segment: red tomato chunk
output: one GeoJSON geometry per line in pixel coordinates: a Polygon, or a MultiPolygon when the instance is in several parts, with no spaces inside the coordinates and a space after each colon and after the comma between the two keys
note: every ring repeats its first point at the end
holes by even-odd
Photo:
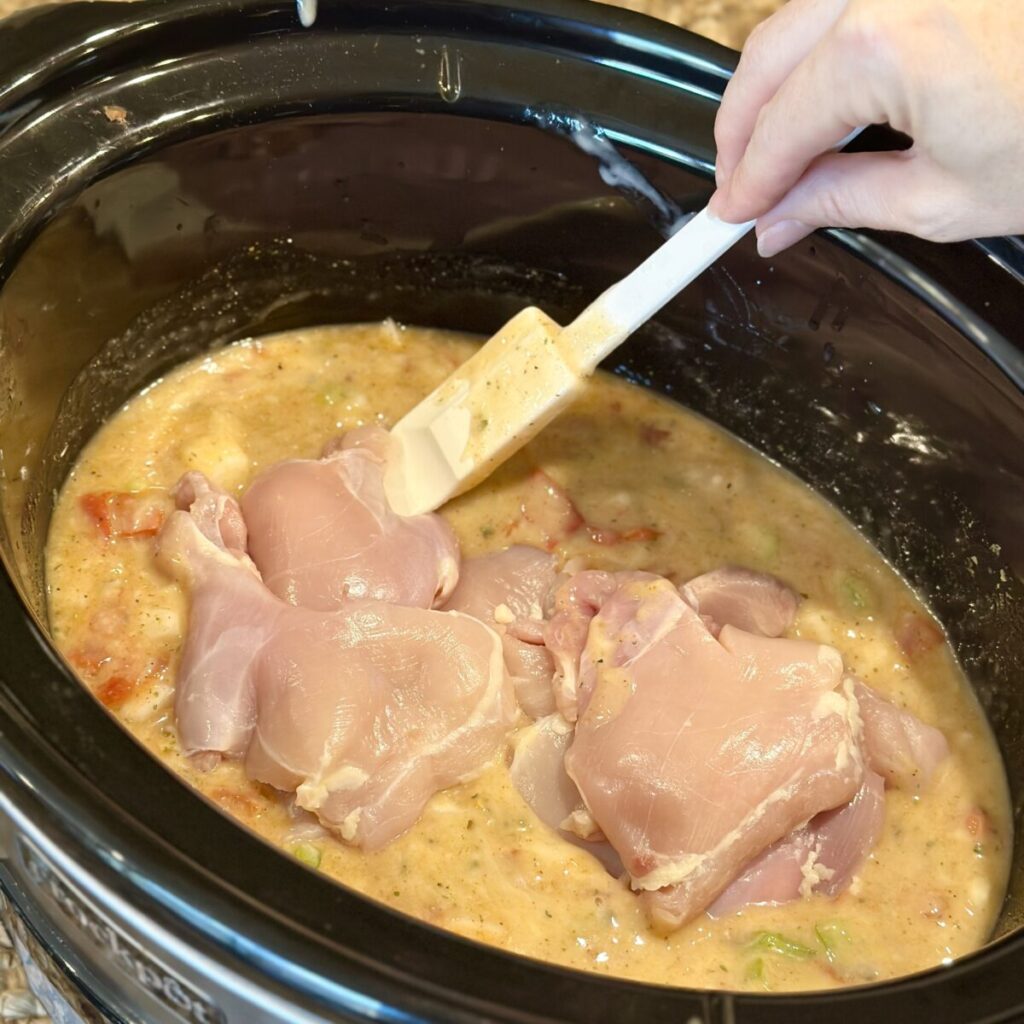
{"type": "Polygon", "coordinates": [[[153,537],[159,532],[169,509],[169,500],[165,491],[154,489],[135,492],[119,492],[105,491],[86,494],[80,500],[81,507],[104,537],[109,539],[153,537]]]}

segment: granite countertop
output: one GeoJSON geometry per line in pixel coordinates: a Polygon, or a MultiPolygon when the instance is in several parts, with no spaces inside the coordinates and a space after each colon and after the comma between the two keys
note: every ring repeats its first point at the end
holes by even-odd
{"type": "MultiPolygon", "coordinates": [[[[753,26],[783,5],[784,0],[601,0],[666,20],[739,50],[753,26]]],[[[43,1009],[28,989],[25,977],[9,941],[0,928],[0,1021],[16,1024],[49,1024],[48,1018],[41,1016],[43,1009]]],[[[0,0],[0,18],[34,5],[32,0],[0,0]]],[[[131,0],[142,4],[147,0],[131,0]]]]}
{"type": "MultiPolygon", "coordinates": [[[[741,49],[746,38],[756,25],[782,6],[785,0],[601,0],[623,7],[663,19],[736,49],[741,49]]],[[[0,0],[0,11],[5,3],[10,0],[0,0]]]]}

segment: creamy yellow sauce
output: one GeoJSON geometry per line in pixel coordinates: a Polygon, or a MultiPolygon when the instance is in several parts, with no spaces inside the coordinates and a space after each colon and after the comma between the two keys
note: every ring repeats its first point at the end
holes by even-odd
{"type": "Polygon", "coordinates": [[[184,470],[199,469],[218,485],[239,494],[257,472],[286,457],[314,457],[337,432],[368,422],[393,423],[475,350],[469,338],[389,324],[305,330],[236,345],[182,367],[129,402],[87,446],[61,493],[52,524],[46,561],[51,623],[58,646],[88,685],[136,737],[209,799],[263,837],[374,899],[463,935],[522,954],[608,974],[672,985],[761,990],[824,988],[891,977],[939,964],[983,944],[991,931],[1005,890],[1011,835],[1005,778],[993,737],[951,652],[911,590],[838,513],[795,479],[715,426],[640,388],[599,373],[580,401],[485,483],[443,509],[468,557],[519,542],[543,545],[545,538],[519,512],[526,479],[538,467],[565,488],[588,523],[634,538],[603,545],[582,529],[554,547],[560,559],[583,558],[591,567],[652,569],[678,580],[731,563],[776,573],[805,596],[793,634],[832,644],[871,687],[945,732],[953,752],[928,790],[919,796],[888,790],[885,833],[851,889],[832,902],[819,896],[778,908],[753,908],[714,922],[703,915],[668,939],[651,932],[629,888],[537,820],[511,784],[501,756],[476,780],[436,795],[415,827],[380,852],[364,855],[290,814],[284,797],[246,779],[237,762],[199,773],[179,753],[172,708],[175,669],[187,626],[187,595],[153,565],[152,522],[136,523],[138,536],[106,536],[96,513],[97,492],[143,492],[159,506],[184,470]],[[909,657],[897,641],[910,615],[920,640],[909,657]]]}

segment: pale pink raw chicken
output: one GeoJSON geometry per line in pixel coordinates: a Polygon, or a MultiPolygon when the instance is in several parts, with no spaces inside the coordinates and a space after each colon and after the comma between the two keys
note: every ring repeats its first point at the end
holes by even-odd
{"type": "Polygon", "coordinates": [[[544,641],[554,660],[555,669],[552,682],[556,707],[567,721],[573,722],[577,719],[581,666],[585,654],[591,621],[620,585],[630,580],[655,580],[659,578],[649,573],[622,572],[618,573],[596,570],[585,570],[571,575],[556,591],[553,601],[553,614],[544,629],[544,641]]]}
{"type": "Polygon", "coordinates": [[[398,516],[387,503],[382,480],[390,441],[382,428],[369,427],[354,431],[328,446],[321,460],[299,459],[282,461],[258,475],[242,497],[241,505],[249,531],[249,552],[270,591],[292,604],[322,610],[336,609],[350,599],[371,599],[426,609],[441,605],[454,588],[458,578],[459,550],[453,532],[438,515],[398,516]]]}
{"type": "Polygon", "coordinates": [[[764,638],[725,624],[716,640],[696,610],[665,579],[633,579],[620,586],[591,621],[580,669],[579,721],[564,762],[597,825],[619,853],[655,924],[669,931],[707,907],[757,854],[815,815],[846,803],[860,787],[864,776],[856,702],[842,682],[842,658],[831,648],[801,641],[764,638]]]}
{"type": "Polygon", "coordinates": [[[947,742],[941,731],[922,722],[910,713],[897,708],[859,680],[850,677],[862,718],[865,750],[870,767],[885,778],[886,782],[900,789],[916,790],[928,785],[940,763],[947,757],[949,750],[947,742]]]}
{"type": "Polygon", "coordinates": [[[458,584],[445,605],[445,609],[459,611],[479,619],[502,634],[506,665],[514,680],[518,702],[529,716],[536,719],[549,714],[555,709],[552,688],[553,660],[543,641],[544,613],[546,601],[556,581],[555,558],[548,553],[526,545],[515,545],[502,551],[466,560],[461,565],[458,584]]]}
{"type": "Polygon", "coordinates": [[[832,898],[847,888],[858,870],[881,836],[885,813],[884,781],[875,772],[867,770],[861,787],[847,804],[816,816],[758,855],[707,909],[712,918],[728,915],[748,905],[778,905],[816,893],[832,898]]]}
{"type": "Polygon", "coordinates": [[[731,913],[749,904],[782,904],[813,891],[832,897],[846,887],[880,837],[884,819],[884,788],[888,785],[915,793],[929,784],[950,750],[942,732],[900,709],[852,675],[845,676],[844,684],[852,688],[862,723],[861,741],[867,766],[864,785],[847,806],[820,815],[757,857],[708,909],[714,917],[731,913]]]}
{"type": "Polygon", "coordinates": [[[519,793],[541,821],[558,832],[563,839],[599,860],[608,872],[617,878],[623,874],[622,860],[600,832],[596,832],[576,785],[565,771],[564,756],[573,739],[573,727],[557,712],[537,720],[517,733],[514,742],[510,776],[519,793]]]}
{"type": "MultiPolygon", "coordinates": [[[[779,905],[816,893],[833,899],[846,889],[881,836],[885,815],[884,781],[880,775],[869,769],[859,790],[847,804],[818,815],[753,858],[706,911],[712,918],[734,913],[748,905],[779,905]]],[[[539,720],[517,733],[510,773],[513,783],[538,817],[566,840],[596,857],[614,877],[623,874],[622,861],[600,832],[583,841],[574,831],[587,814],[580,793],[564,769],[564,756],[572,742],[574,728],[557,713],[539,720]]],[[[892,709],[893,714],[907,714],[896,710],[871,690],[870,698],[892,709]]],[[[917,722],[919,729],[938,732],[917,722]]]]}
{"type": "Polygon", "coordinates": [[[722,626],[727,624],[746,631],[768,637],[779,637],[792,625],[798,606],[798,596],[774,576],[735,567],[727,567],[703,574],[688,581],[682,589],[684,595],[706,620],[712,633],[717,636],[722,626]]]}
{"type": "Polygon", "coordinates": [[[189,630],[178,677],[175,706],[182,749],[205,760],[219,756],[245,757],[247,773],[256,780],[296,793],[296,802],[347,841],[367,849],[378,848],[412,825],[433,793],[477,774],[500,747],[517,712],[510,678],[505,670],[500,636],[471,616],[387,604],[372,600],[352,602],[332,612],[296,607],[271,594],[243,550],[246,527],[235,502],[192,473],[178,489],[179,510],[171,515],[158,538],[160,564],[190,587],[192,600],[189,630]]]}
{"type": "MultiPolygon", "coordinates": [[[[662,578],[652,573],[633,571],[615,573],[597,570],[586,570],[572,575],[554,594],[552,619],[545,628],[544,640],[555,661],[553,684],[557,709],[570,721],[576,720],[580,670],[587,663],[585,650],[591,620],[618,588],[631,581],[654,581],[662,578]]],[[[683,598],[697,610],[714,636],[718,636],[722,626],[726,624],[765,636],[780,636],[792,623],[797,607],[797,598],[794,592],[775,577],[740,568],[727,567],[693,578],[679,590],[683,598]]]]}
{"type": "MultiPolygon", "coordinates": [[[[754,696],[792,702],[801,672],[808,678],[819,668],[826,680],[804,726],[812,725],[823,707],[842,721],[831,782],[827,763],[820,766],[814,786],[822,808],[813,818],[800,809],[796,826],[769,844],[758,838],[745,862],[737,856],[710,886],[708,860],[690,856],[688,863],[698,876],[697,883],[650,888],[650,869],[638,887],[656,924],[669,930],[694,915],[708,899],[701,890],[700,865],[704,864],[704,889],[726,885],[711,908],[715,914],[728,913],[748,903],[785,902],[813,892],[833,897],[845,888],[879,838],[884,819],[883,778],[909,787],[927,780],[947,751],[943,734],[896,708],[852,677],[840,678],[841,660],[836,652],[799,642],[761,639],[780,635],[792,624],[797,608],[797,596],[776,578],[730,567],[697,577],[675,591],[660,578],[641,573],[578,573],[559,589],[546,635],[559,663],[560,705],[574,711],[580,696],[585,706],[599,679],[605,691],[592,737],[599,736],[598,746],[610,740],[609,721],[622,731],[619,716],[628,705],[637,719],[634,701],[646,702],[651,729],[663,715],[673,721],[673,698],[684,725],[669,746],[669,758],[686,761],[676,748],[701,729],[679,685],[690,671],[711,652],[734,655],[747,662],[734,706],[720,705],[722,734],[707,752],[709,766],[750,744],[751,724],[749,683],[758,681],[768,689],[754,696]],[[653,695],[659,680],[632,671],[641,662],[657,677],[659,656],[665,671],[662,700],[653,695]],[[692,652],[676,641],[674,652],[656,651],[660,644],[671,647],[681,623],[687,626],[692,652]],[[853,794],[845,803],[826,795],[842,779],[853,794]],[[817,649],[818,665],[807,659],[817,649]],[[863,776],[858,787],[849,780],[863,776]]],[[[695,821],[710,815],[698,813],[709,775],[693,762],[681,775],[665,779],[665,762],[655,767],[639,738],[630,749],[627,733],[622,756],[628,782],[616,791],[631,816],[630,800],[650,773],[644,797],[654,822],[658,805],[671,805],[673,780],[694,791],[677,803],[690,803],[695,821]]],[[[763,775],[767,766],[761,757],[720,773],[726,793],[763,775]]],[[[649,844],[648,836],[633,833],[615,845],[624,858],[649,844]]],[[[574,812],[577,822],[591,816],[599,836],[607,821],[587,798],[587,810],[574,812]]],[[[779,809],[754,812],[757,829],[766,830],[779,809]]],[[[751,827],[748,819],[732,830],[733,849],[751,827]]],[[[559,779],[563,808],[573,792],[559,779]]],[[[693,826],[694,836],[708,833],[707,820],[693,826]]],[[[535,758],[526,761],[519,773],[545,763],[535,758]]],[[[577,746],[563,741],[572,763],[577,746]]],[[[812,763],[797,767],[812,779],[812,763]]],[[[714,867],[723,864],[719,842],[714,867]]],[[[762,740],[772,758],[778,752],[762,740]]],[[[578,730],[584,733],[588,710],[578,730]]],[[[530,787],[519,787],[529,799],[530,787]]],[[[786,811],[796,807],[786,798],[786,811]]]]}

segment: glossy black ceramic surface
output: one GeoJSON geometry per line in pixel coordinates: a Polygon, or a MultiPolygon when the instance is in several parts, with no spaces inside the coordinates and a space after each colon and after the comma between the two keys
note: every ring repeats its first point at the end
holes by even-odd
{"type": "MultiPolygon", "coordinates": [[[[125,900],[213,962],[227,965],[271,996],[339,1020],[747,1022],[1012,1019],[1020,1007],[1019,858],[997,942],[953,967],[886,985],[815,996],[764,997],[672,990],[582,975],[503,954],[431,929],[334,886],[235,827],[139,750],[68,673],[46,641],[41,556],[53,495],[85,440],[130,394],[185,357],[239,338],[307,324],[383,317],[488,333],[529,300],[562,317],[572,313],[656,246],[672,208],[692,210],[710,195],[711,125],[734,56],[708,42],[642,18],[581,2],[362,1],[328,4],[313,30],[302,31],[290,6],[265,0],[207,3],[153,0],[144,6],[73,5],[0,24],[0,427],[4,576],[0,588],[0,753],[6,795],[125,900]],[[594,128],[616,144],[654,185],[661,198],[620,195],[571,136],[594,128]]],[[[1024,264],[1013,242],[937,247],[902,239],[846,234],[816,238],[769,264],[743,244],[618,353],[611,368],[710,416],[788,467],[841,507],[933,604],[978,690],[1004,750],[1016,800],[1024,783],[1024,366],[1020,321],[1024,264]]],[[[40,923],[39,930],[112,1018],[132,1019],[132,995],[40,923]]],[[[4,884],[31,910],[34,895],[7,871],[4,884]]]]}

